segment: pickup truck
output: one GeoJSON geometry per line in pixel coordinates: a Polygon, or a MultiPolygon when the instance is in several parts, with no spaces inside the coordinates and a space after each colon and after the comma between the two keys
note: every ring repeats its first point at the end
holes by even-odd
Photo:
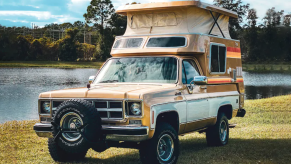
{"type": "Polygon", "coordinates": [[[240,42],[229,37],[228,24],[229,17],[237,18],[237,14],[231,11],[196,1],[186,1],[184,2],[173,2],[129,5],[120,7],[116,13],[128,16],[128,26],[125,35],[117,37],[111,51],[112,58],[108,59],[100,69],[95,76],[91,76],[87,87],[45,92],[39,95],[39,110],[40,123],[34,124],[34,129],[38,136],[48,138],[48,147],[51,157],[56,161],[66,161],[83,159],[90,148],[98,152],[102,152],[111,147],[139,148],[141,163],[177,163],[179,152],[179,136],[191,132],[205,132],[208,146],[222,146],[227,144],[229,140],[229,120],[235,117],[244,117],[245,113],[244,106],[244,86],[242,74],[242,68],[240,42]],[[211,30],[208,34],[207,30],[211,30]]]}

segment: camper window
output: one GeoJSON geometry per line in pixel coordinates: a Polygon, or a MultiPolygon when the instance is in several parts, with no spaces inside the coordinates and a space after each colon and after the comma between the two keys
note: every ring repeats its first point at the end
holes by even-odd
{"type": "Polygon", "coordinates": [[[129,38],[127,39],[121,39],[116,41],[113,47],[113,49],[129,48],[137,48],[141,47],[141,46],[143,42],[143,38],[129,38]]]}
{"type": "Polygon", "coordinates": [[[210,64],[210,69],[211,73],[225,73],[226,67],[226,47],[224,45],[216,44],[212,44],[211,46],[211,50],[210,55],[211,53],[210,64]]]}
{"type": "Polygon", "coordinates": [[[159,47],[160,48],[164,47],[168,48],[185,47],[187,44],[186,38],[184,37],[160,37],[156,38],[150,38],[148,42],[146,47],[151,48],[155,48],[159,47]]]}

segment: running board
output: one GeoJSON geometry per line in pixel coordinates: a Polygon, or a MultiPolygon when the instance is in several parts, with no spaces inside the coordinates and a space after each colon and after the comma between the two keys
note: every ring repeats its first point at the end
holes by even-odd
{"type": "Polygon", "coordinates": [[[229,128],[235,128],[237,125],[238,124],[229,124],[229,128]]]}

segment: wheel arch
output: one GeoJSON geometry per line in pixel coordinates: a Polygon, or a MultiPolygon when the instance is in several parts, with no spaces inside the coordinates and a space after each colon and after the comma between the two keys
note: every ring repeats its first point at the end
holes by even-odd
{"type": "Polygon", "coordinates": [[[221,105],[220,106],[218,109],[217,115],[218,117],[219,113],[225,113],[226,116],[229,120],[232,119],[233,108],[231,104],[229,103],[221,105]]]}
{"type": "Polygon", "coordinates": [[[177,132],[178,134],[180,127],[179,113],[177,111],[173,110],[167,110],[169,111],[165,111],[158,114],[156,118],[156,121],[155,130],[156,128],[159,124],[160,123],[162,122],[170,124],[177,132]]]}

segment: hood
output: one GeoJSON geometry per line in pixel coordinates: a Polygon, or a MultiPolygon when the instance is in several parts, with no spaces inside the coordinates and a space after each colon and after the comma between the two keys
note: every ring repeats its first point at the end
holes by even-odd
{"type": "Polygon", "coordinates": [[[108,84],[106,85],[93,85],[89,90],[86,88],[79,88],[60,90],[41,93],[39,97],[42,98],[94,98],[99,99],[97,98],[112,99],[142,99],[142,95],[146,93],[155,92],[162,90],[165,90],[176,87],[176,84],[160,84],[162,85],[154,84],[156,85],[148,84],[149,85],[143,84],[135,84],[137,85],[129,84],[108,84]]]}

